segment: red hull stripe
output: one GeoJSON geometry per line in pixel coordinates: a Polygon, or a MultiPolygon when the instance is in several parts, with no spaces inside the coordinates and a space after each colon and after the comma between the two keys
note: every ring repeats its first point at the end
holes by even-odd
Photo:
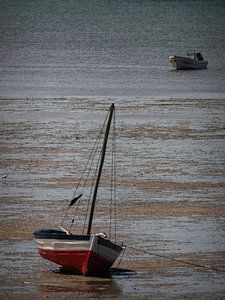
{"type": "Polygon", "coordinates": [[[39,252],[42,257],[64,267],[64,268],[71,269],[80,274],[87,275],[95,274],[104,272],[109,268],[111,267],[112,263],[103,259],[103,258],[92,251],[84,251],[86,250],[78,251],[58,251],[42,249],[39,248],[39,252]]]}

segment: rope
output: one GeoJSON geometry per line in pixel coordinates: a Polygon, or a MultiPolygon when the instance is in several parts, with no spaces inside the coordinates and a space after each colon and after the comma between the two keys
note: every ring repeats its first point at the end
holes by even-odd
{"type": "Polygon", "coordinates": [[[117,168],[116,164],[117,162],[116,160],[117,156],[116,140],[117,136],[116,125],[116,112],[115,110],[113,121],[113,149],[114,153],[113,168],[114,172],[113,176],[114,184],[113,188],[114,188],[113,192],[114,196],[114,236],[115,244],[117,241],[117,193],[116,195],[117,187],[117,168]]]}
{"type": "MultiPolygon", "coordinates": [[[[73,194],[73,198],[75,197],[76,193],[80,186],[83,179],[85,173],[88,172],[85,180],[84,181],[81,194],[83,194],[83,192],[86,186],[94,160],[95,154],[97,152],[102,135],[104,131],[104,129],[107,119],[109,112],[109,110],[96,139],[95,142],[94,146],[90,154],[88,159],[82,172],[76,188],[73,194]]],[[[74,210],[73,216],[69,231],[70,232],[74,223],[75,217],[77,213],[78,208],[80,203],[80,200],[79,200],[74,210]]],[[[65,211],[64,217],[62,219],[62,223],[61,221],[60,227],[62,227],[63,223],[64,223],[69,211],[70,207],[71,206],[68,206],[65,211]]],[[[90,200],[89,198],[88,203],[90,200]]]]}
{"type": "MultiPolygon", "coordinates": [[[[97,173],[97,169],[99,165],[100,161],[101,154],[100,152],[98,158],[97,163],[93,177],[90,191],[88,199],[88,203],[87,204],[85,216],[83,228],[82,234],[83,234],[86,226],[86,224],[89,208],[90,206],[91,196],[93,192],[94,186],[94,184],[96,180],[97,173]]],[[[97,153],[97,149],[96,147],[96,151],[97,153]]],[[[99,141],[100,143],[100,138],[99,141]]],[[[99,146],[99,143],[98,144],[99,146]]]]}
{"type": "Polygon", "coordinates": [[[112,138],[111,144],[112,142],[111,157],[111,184],[110,207],[110,213],[109,211],[110,219],[109,230],[109,234],[110,240],[112,235],[113,229],[112,221],[114,218],[114,240],[116,244],[116,133],[115,114],[115,110],[114,112],[113,118],[112,138]]]}
{"type": "Polygon", "coordinates": [[[122,246],[124,247],[119,261],[117,265],[117,269],[118,268],[121,262],[127,248],[127,246],[125,245],[122,246]]]}
{"type": "Polygon", "coordinates": [[[205,268],[205,269],[214,271],[219,272],[225,272],[225,270],[219,269],[215,267],[208,266],[195,263],[187,261],[185,261],[177,259],[167,256],[151,252],[147,250],[142,249],[129,246],[126,246],[126,247],[138,252],[140,252],[154,256],[169,260],[176,262],[177,262],[188,265],[201,268],[205,268]]]}

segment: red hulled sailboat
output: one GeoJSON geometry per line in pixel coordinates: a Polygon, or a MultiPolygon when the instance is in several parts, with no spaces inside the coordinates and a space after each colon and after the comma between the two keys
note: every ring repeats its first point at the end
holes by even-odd
{"type": "MultiPolygon", "coordinates": [[[[89,158],[92,166],[93,160],[92,154],[97,152],[96,150],[98,147],[101,134],[103,142],[97,161],[97,165],[92,187],[90,197],[91,199],[90,204],[88,221],[87,228],[83,227],[83,232],[80,234],[75,234],[71,232],[71,229],[75,219],[75,217],[73,217],[69,230],[64,229],[63,225],[70,209],[76,205],[78,206],[82,198],[84,188],[83,186],[77,197],[76,195],[79,189],[78,186],[66,210],[66,212],[62,222],[58,229],[42,229],[34,232],[34,236],[39,252],[42,257],[59,265],[66,269],[72,270],[79,274],[87,276],[106,272],[114,263],[122,251],[122,244],[119,245],[116,241],[116,232],[113,241],[111,240],[111,236],[107,237],[106,233],[92,233],[92,224],[99,185],[106,153],[107,143],[112,120],[115,122],[115,108],[113,103],[110,107],[101,131],[93,150],[89,158]],[[84,233],[84,228],[88,230],[84,233]]],[[[113,155],[112,161],[114,166],[115,164],[114,153],[113,155]]],[[[114,178],[116,173],[112,172],[113,176],[114,178]]],[[[114,179],[110,182],[115,182],[115,178],[114,179]]],[[[88,163],[87,163],[85,169],[86,171],[88,163]]],[[[82,175],[86,173],[83,170],[82,175]]],[[[88,174],[90,169],[88,166],[88,174]]],[[[112,195],[116,192],[110,193],[112,195]]],[[[84,181],[86,184],[87,180],[84,181]]]]}

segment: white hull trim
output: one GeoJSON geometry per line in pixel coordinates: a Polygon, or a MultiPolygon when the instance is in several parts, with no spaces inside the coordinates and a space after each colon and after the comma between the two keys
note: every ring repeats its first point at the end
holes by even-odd
{"type": "Polygon", "coordinates": [[[112,246],[116,244],[114,244],[108,240],[107,240],[97,234],[96,235],[92,235],[89,241],[81,241],[71,240],[49,239],[35,239],[38,248],[42,250],[51,251],[72,251],[76,252],[85,251],[91,251],[93,252],[104,259],[112,263],[116,260],[122,250],[123,249],[117,246],[115,247],[112,246]]]}
{"type": "Polygon", "coordinates": [[[170,55],[169,60],[172,64],[174,69],[180,70],[197,69],[206,69],[208,64],[208,62],[207,61],[203,61],[186,57],[178,56],[171,56],[170,55]]]}

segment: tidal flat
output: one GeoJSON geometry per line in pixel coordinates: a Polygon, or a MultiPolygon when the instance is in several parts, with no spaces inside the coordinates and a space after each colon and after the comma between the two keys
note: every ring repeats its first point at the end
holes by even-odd
{"type": "MultiPolygon", "coordinates": [[[[101,299],[137,299],[225,299],[225,104],[225,100],[205,99],[125,99],[43,98],[0,98],[1,141],[0,150],[1,193],[0,204],[0,299],[101,299]],[[104,277],[82,277],[69,273],[61,272],[58,266],[42,259],[39,255],[33,240],[33,231],[42,228],[57,228],[70,201],[83,168],[111,102],[115,102],[117,125],[116,149],[117,153],[117,236],[127,247],[122,259],[104,277]]],[[[107,196],[110,174],[106,171],[102,178],[93,227],[104,232],[108,213],[107,196]]],[[[82,225],[79,216],[75,223],[74,232],[79,232],[82,225]]]]}

